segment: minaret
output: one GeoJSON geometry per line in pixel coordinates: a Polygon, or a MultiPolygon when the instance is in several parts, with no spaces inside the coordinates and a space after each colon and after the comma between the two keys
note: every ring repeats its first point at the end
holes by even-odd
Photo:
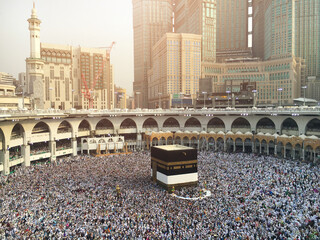
{"type": "Polygon", "coordinates": [[[28,19],[29,24],[30,38],[30,58],[40,58],[40,26],[41,22],[37,17],[37,12],[35,8],[35,3],[33,3],[33,7],[32,11],[31,18],[28,19]]]}
{"type": "Polygon", "coordinates": [[[43,81],[44,72],[43,70],[44,62],[41,58],[40,35],[40,25],[41,21],[37,17],[37,12],[35,8],[35,4],[33,2],[33,8],[31,12],[31,18],[28,19],[29,24],[30,38],[30,57],[26,59],[26,69],[27,89],[27,93],[33,96],[34,106],[35,108],[44,109],[44,90],[45,92],[43,81]]]}

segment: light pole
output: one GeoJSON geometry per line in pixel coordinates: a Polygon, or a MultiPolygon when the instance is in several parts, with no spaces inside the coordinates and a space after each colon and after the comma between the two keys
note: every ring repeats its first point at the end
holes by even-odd
{"type": "Polygon", "coordinates": [[[159,99],[159,104],[158,108],[161,108],[161,97],[162,93],[160,92],[158,93],[159,99]]]}
{"type": "Polygon", "coordinates": [[[207,92],[203,91],[205,92],[202,92],[204,97],[204,107],[205,109],[205,104],[206,96],[207,92]]]}
{"type": "Polygon", "coordinates": [[[255,88],[253,91],[252,89],[253,97],[253,107],[256,107],[256,95],[257,91],[255,88]]]}
{"type": "Polygon", "coordinates": [[[280,98],[282,98],[281,94],[282,95],[281,93],[283,89],[284,88],[278,88],[277,90],[279,91],[280,99],[279,108],[281,106],[282,102],[281,103],[282,99],[280,98]]]}
{"type": "Polygon", "coordinates": [[[302,88],[304,92],[304,105],[303,105],[304,107],[306,102],[305,93],[307,86],[302,86],[302,88]]]}
{"type": "Polygon", "coordinates": [[[53,89],[51,86],[49,89],[50,106],[50,110],[52,107],[52,93],[51,93],[53,89]]]}
{"type": "Polygon", "coordinates": [[[139,96],[141,92],[136,92],[137,98],[137,102],[138,104],[137,105],[139,110],[139,96]]]}
{"type": "Polygon", "coordinates": [[[232,91],[228,90],[226,92],[228,95],[228,109],[229,107],[229,95],[231,92],[232,91]]]}
{"type": "Polygon", "coordinates": [[[183,107],[183,102],[182,98],[183,92],[180,92],[180,95],[181,107],[183,107]]]}
{"type": "Polygon", "coordinates": [[[72,108],[74,108],[74,91],[76,90],[72,89],[72,108]]]}

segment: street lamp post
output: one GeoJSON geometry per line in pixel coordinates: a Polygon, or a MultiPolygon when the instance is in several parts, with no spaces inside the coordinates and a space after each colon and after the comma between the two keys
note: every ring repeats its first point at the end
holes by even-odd
{"type": "Polygon", "coordinates": [[[205,109],[205,104],[206,96],[207,92],[203,91],[205,92],[202,92],[204,97],[204,107],[205,109]]]}
{"type": "Polygon", "coordinates": [[[72,108],[74,108],[74,91],[76,90],[72,89],[72,108]]]}
{"type": "Polygon", "coordinates": [[[231,92],[232,91],[228,90],[226,92],[228,95],[228,109],[229,107],[229,95],[231,92]]]}
{"type": "Polygon", "coordinates": [[[277,90],[279,91],[280,99],[279,97],[280,101],[279,106],[280,107],[282,103],[282,99],[280,98],[282,98],[282,94],[281,93],[283,89],[284,88],[278,88],[277,90]]]}
{"type": "Polygon", "coordinates": [[[49,91],[50,105],[50,110],[52,107],[52,92],[53,88],[51,87],[50,86],[49,91]]]}
{"type": "Polygon", "coordinates": [[[255,88],[253,91],[252,89],[253,97],[253,107],[256,107],[256,95],[257,91],[255,88]]]}
{"type": "Polygon", "coordinates": [[[182,98],[183,92],[180,92],[180,97],[181,103],[181,107],[183,107],[183,102],[182,98]]]}
{"type": "Polygon", "coordinates": [[[139,110],[139,96],[141,92],[136,92],[137,98],[137,102],[138,104],[137,105],[139,110]]]}
{"type": "Polygon", "coordinates": [[[158,93],[159,99],[159,104],[158,108],[161,108],[161,97],[162,93],[160,92],[158,93]]]}
{"type": "Polygon", "coordinates": [[[306,102],[305,93],[307,86],[302,86],[302,88],[304,92],[304,103],[303,105],[304,107],[306,102]]]}

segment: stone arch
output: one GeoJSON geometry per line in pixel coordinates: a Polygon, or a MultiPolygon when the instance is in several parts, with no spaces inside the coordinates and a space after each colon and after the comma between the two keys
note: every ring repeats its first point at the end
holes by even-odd
{"type": "Polygon", "coordinates": [[[204,150],[207,148],[207,142],[205,137],[203,136],[201,136],[199,140],[199,149],[204,150]]]}
{"type": "Polygon", "coordinates": [[[318,118],[314,118],[308,122],[305,128],[305,135],[310,136],[314,135],[318,137],[320,137],[320,120],[318,118]]]}
{"type": "Polygon", "coordinates": [[[158,124],[156,120],[152,118],[147,118],[143,123],[142,129],[143,128],[151,129],[158,128],[158,124]]]}
{"type": "Polygon", "coordinates": [[[158,146],[159,142],[157,137],[154,137],[152,140],[152,146],[158,146]]]}
{"type": "Polygon", "coordinates": [[[196,118],[192,117],[190,118],[185,122],[184,127],[185,128],[197,128],[201,129],[201,124],[199,120],[196,118]]]}
{"type": "Polygon", "coordinates": [[[109,120],[105,118],[103,119],[101,119],[96,125],[95,129],[98,130],[108,130],[112,129],[113,131],[114,127],[113,123],[109,120]]]}
{"type": "Polygon", "coordinates": [[[192,147],[197,148],[198,146],[198,142],[197,138],[193,136],[190,141],[192,147]]]}
{"type": "Polygon", "coordinates": [[[247,153],[251,153],[252,151],[252,138],[246,137],[244,141],[245,152],[247,153]]]}
{"type": "Polygon", "coordinates": [[[81,121],[78,126],[78,132],[83,131],[91,131],[91,127],[88,121],[84,119],[84,120],[81,121]]]}
{"type": "Polygon", "coordinates": [[[261,143],[261,154],[267,154],[267,146],[268,148],[267,140],[266,139],[262,139],[260,145],[261,143]]]}
{"type": "Polygon", "coordinates": [[[23,127],[20,123],[16,123],[18,124],[15,124],[11,132],[10,139],[13,140],[19,138],[23,138],[24,136],[25,131],[23,127]]]}
{"type": "Polygon", "coordinates": [[[32,129],[31,134],[47,133],[50,133],[51,132],[50,128],[48,124],[42,121],[37,123],[36,123],[32,129]]]}
{"type": "Polygon", "coordinates": [[[159,141],[159,145],[166,145],[166,141],[165,137],[162,136],[159,141]]]}
{"type": "Polygon", "coordinates": [[[58,135],[59,133],[63,133],[72,132],[72,125],[67,121],[65,120],[61,122],[58,127],[57,131],[58,135]]]}
{"type": "Polygon", "coordinates": [[[292,158],[292,153],[293,147],[291,143],[289,142],[287,142],[285,146],[286,150],[286,158],[292,158]]]}
{"type": "Polygon", "coordinates": [[[137,128],[137,125],[135,121],[130,118],[127,118],[121,122],[120,129],[133,128],[137,128]]]}
{"type": "Polygon", "coordinates": [[[225,123],[220,118],[216,117],[215,117],[211,119],[210,120],[207,125],[207,130],[208,132],[212,131],[217,132],[221,131],[225,132],[225,123]]]}
{"type": "Polygon", "coordinates": [[[243,140],[239,137],[235,139],[235,144],[234,142],[235,146],[236,152],[242,152],[243,150],[243,140]]]}
{"type": "Polygon", "coordinates": [[[106,143],[104,139],[99,139],[98,143],[104,143],[102,144],[106,143]]]}
{"type": "Polygon", "coordinates": [[[185,137],[183,137],[182,141],[182,145],[187,146],[189,146],[189,139],[186,135],[185,137]]]}
{"type": "Polygon", "coordinates": [[[222,137],[218,137],[216,140],[217,148],[216,150],[220,151],[224,151],[224,139],[222,137]]]}
{"type": "Polygon", "coordinates": [[[239,131],[240,132],[244,133],[249,132],[251,132],[251,126],[248,120],[242,117],[239,117],[235,119],[232,123],[231,127],[231,131],[235,133],[239,131]]]}
{"type": "Polygon", "coordinates": [[[289,117],[284,120],[281,125],[281,134],[285,134],[289,136],[292,135],[299,136],[299,130],[297,122],[293,119],[289,117]]]}
{"type": "Polygon", "coordinates": [[[167,143],[168,145],[172,145],[173,143],[173,139],[170,135],[167,139],[167,143]]]}
{"type": "Polygon", "coordinates": [[[265,134],[267,133],[274,134],[276,131],[275,123],[269,118],[268,117],[264,117],[259,120],[256,126],[256,133],[261,132],[265,134]]]}
{"type": "Polygon", "coordinates": [[[181,144],[181,139],[178,135],[175,139],[175,144],[181,145],[182,143],[181,144]]]}
{"type": "Polygon", "coordinates": [[[167,119],[166,119],[164,123],[163,124],[163,128],[180,128],[180,124],[179,124],[178,120],[174,119],[176,118],[171,117],[167,119]]]}

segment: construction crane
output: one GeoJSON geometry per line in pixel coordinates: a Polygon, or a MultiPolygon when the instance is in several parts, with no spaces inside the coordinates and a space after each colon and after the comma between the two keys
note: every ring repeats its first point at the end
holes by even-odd
{"type": "MultiPolygon", "coordinates": [[[[89,102],[89,107],[90,109],[93,108],[93,103],[94,97],[93,92],[95,88],[96,83],[99,77],[100,77],[104,67],[104,62],[106,61],[102,61],[102,68],[99,68],[99,70],[94,79],[94,81],[91,88],[90,89],[85,79],[85,77],[83,73],[81,75],[82,81],[85,88],[82,92],[84,98],[88,100],[89,102]]],[[[116,42],[113,41],[109,47],[97,47],[100,48],[106,48],[106,60],[109,60],[111,51],[116,42]]]]}

